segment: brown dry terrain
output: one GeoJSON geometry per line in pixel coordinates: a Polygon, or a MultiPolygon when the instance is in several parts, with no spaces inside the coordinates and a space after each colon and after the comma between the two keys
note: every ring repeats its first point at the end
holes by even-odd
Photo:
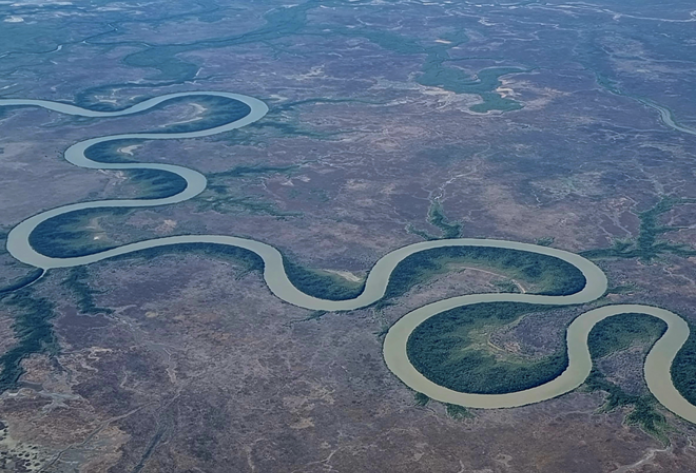
{"type": "MultiPolygon", "coordinates": [[[[696,324],[696,254],[690,254],[696,220],[694,159],[696,147],[694,103],[693,4],[680,0],[665,8],[653,1],[629,6],[617,0],[603,0],[597,5],[553,2],[512,5],[439,2],[306,2],[149,2],[70,2],[0,3],[0,98],[36,98],[70,102],[86,107],[119,108],[168,92],[216,90],[246,94],[266,101],[271,111],[261,121],[237,131],[202,139],[127,143],[114,154],[121,159],[184,165],[207,175],[209,188],[199,196],[182,204],[119,213],[97,212],[73,222],[71,248],[100,248],[160,236],[204,233],[244,236],[273,245],[299,265],[360,281],[382,255],[408,244],[459,232],[462,236],[509,239],[582,252],[626,244],[641,254],[596,258],[609,277],[611,291],[600,303],[637,303],[661,306],[696,324]],[[670,199],[681,199],[650,222],[645,212],[670,199]],[[681,131],[658,117],[655,103],[671,112],[681,131]]],[[[582,389],[545,403],[509,410],[472,411],[462,415],[432,400],[426,404],[389,372],[381,358],[384,331],[407,312],[430,302],[460,294],[536,289],[495,269],[454,264],[385,306],[343,313],[314,313],[285,303],[271,295],[259,273],[227,258],[171,252],[152,259],[132,258],[90,264],[77,285],[74,270],[53,270],[29,287],[0,296],[0,472],[90,473],[227,472],[677,473],[693,471],[695,428],[658,407],[667,422],[658,435],[626,422],[633,406],[602,411],[607,393],[582,389]]],[[[193,99],[134,116],[106,119],[75,118],[36,108],[0,108],[0,238],[22,220],[49,208],[90,200],[139,197],[152,189],[123,172],[79,169],[61,159],[67,146],[90,137],[149,130],[206,118],[211,112],[193,99]]],[[[562,349],[565,326],[585,308],[566,308],[532,315],[483,335],[484,347],[501,358],[538,359],[562,349]]],[[[646,395],[641,366],[648,346],[638,343],[603,358],[596,368],[627,393],[646,395]]],[[[33,271],[0,249],[0,289],[33,271]]]]}

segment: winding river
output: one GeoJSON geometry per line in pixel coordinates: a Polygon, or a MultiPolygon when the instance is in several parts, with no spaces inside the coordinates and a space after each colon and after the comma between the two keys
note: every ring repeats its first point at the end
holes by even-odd
{"type": "Polygon", "coordinates": [[[637,305],[620,305],[606,306],[586,312],[575,319],[567,329],[568,368],[554,380],[534,388],[513,393],[488,395],[457,392],[435,384],[415,369],[408,359],[406,348],[409,336],[422,322],[443,311],[470,304],[490,302],[515,302],[561,306],[588,303],[601,297],[607,289],[607,278],[598,266],[581,256],[561,250],[520,242],[486,239],[450,239],[419,242],[396,250],[382,257],[369,272],[363,293],[354,299],[337,301],[320,299],[301,292],[290,281],[285,271],[282,255],[276,248],[255,240],[223,235],[185,235],[139,241],[95,254],[65,258],[50,257],[37,252],[30,244],[29,237],[39,224],[51,218],[70,212],[87,209],[123,207],[149,207],[177,203],[193,198],[205,190],[207,184],[205,176],[191,169],[176,165],[141,163],[103,163],[88,159],[84,152],[90,147],[100,143],[124,139],[155,140],[185,139],[210,136],[239,128],[263,118],[269,110],[266,104],[255,98],[237,94],[218,92],[187,92],[165,95],[144,101],[124,110],[110,112],[94,111],[63,103],[39,100],[0,99],[0,106],[23,106],[40,107],[65,114],[86,117],[115,117],[136,114],[172,99],[184,97],[216,96],[241,101],[250,107],[250,113],[242,118],[223,125],[198,131],[178,133],[138,133],[114,135],[84,140],[69,147],[64,154],[66,161],[83,168],[121,170],[145,169],[167,171],[181,176],[187,183],[187,187],[176,195],[158,199],[133,199],[93,201],[67,205],[49,210],[26,219],[12,229],[7,238],[7,250],[16,260],[45,270],[83,265],[141,250],[184,243],[209,243],[234,246],[252,251],[262,258],[265,264],[263,276],[270,290],[280,299],[307,309],[329,311],[349,311],[370,305],[384,297],[390,276],[398,264],[408,256],[429,249],[458,246],[503,248],[540,254],[558,258],[578,268],[586,279],[586,286],[577,293],[560,296],[525,294],[482,294],[458,296],[438,301],[419,308],[405,315],[391,327],[384,341],[384,358],[389,369],[409,387],[439,401],[474,408],[509,408],[540,402],[569,392],[581,385],[590,373],[592,362],[587,343],[588,334],[597,323],[608,317],[623,313],[644,313],[665,321],[668,329],[647,354],[644,369],[645,379],[650,390],[662,405],[684,419],[696,424],[696,409],[673,386],[670,370],[674,358],[689,336],[689,325],[676,314],[656,307],[637,305]]]}

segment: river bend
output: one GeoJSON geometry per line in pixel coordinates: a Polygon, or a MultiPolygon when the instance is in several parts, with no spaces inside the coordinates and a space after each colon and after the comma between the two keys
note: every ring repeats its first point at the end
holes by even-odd
{"type": "Polygon", "coordinates": [[[588,334],[596,324],[608,317],[623,313],[644,313],[666,321],[667,330],[651,349],[646,358],[644,372],[648,388],[663,406],[684,419],[696,424],[696,409],[674,387],[670,371],[674,358],[689,336],[689,327],[685,320],[671,312],[651,306],[635,305],[610,305],[589,311],[576,318],[567,329],[566,336],[569,364],[566,370],[554,380],[531,389],[507,394],[477,394],[457,392],[435,384],[415,369],[408,359],[406,348],[409,335],[424,321],[443,311],[470,304],[490,302],[515,302],[564,306],[591,302],[601,297],[607,289],[607,277],[594,263],[576,254],[542,246],[511,241],[487,239],[450,239],[419,242],[393,251],[382,257],[369,272],[363,293],[354,299],[337,301],[320,299],[304,293],[295,287],[286,274],[281,253],[274,247],[255,240],[223,235],[184,235],[140,241],[90,255],[66,258],[55,258],[38,253],[29,242],[30,235],[42,222],[66,213],[87,209],[125,207],[149,207],[178,203],[193,198],[205,190],[207,184],[205,176],[191,169],[176,165],[149,163],[104,163],[91,160],[84,154],[88,148],[100,143],[127,139],[150,140],[188,139],[210,136],[240,128],[263,118],[268,111],[267,105],[258,99],[238,94],[219,92],[186,92],[159,96],[119,111],[95,111],[64,103],[39,100],[1,99],[0,106],[20,106],[39,107],[69,115],[97,118],[119,117],[143,112],[171,99],[186,97],[216,96],[237,100],[249,106],[251,111],[245,117],[219,126],[197,131],[177,133],[131,133],[92,138],[73,144],[64,153],[65,160],[77,166],[92,169],[126,170],[143,169],[167,171],[181,176],[188,183],[184,191],[170,197],[155,199],[122,199],[81,202],[44,211],[21,222],[10,231],[7,241],[7,251],[19,261],[44,270],[84,265],[141,250],[184,243],[209,243],[239,247],[256,253],[264,262],[263,277],[271,292],[284,301],[307,309],[329,311],[348,311],[368,306],[384,296],[391,274],[399,263],[412,254],[431,249],[458,246],[503,248],[540,254],[558,258],[578,268],[586,279],[586,286],[577,293],[560,296],[525,294],[482,294],[458,296],[438,301],[409,312],[391,327],[384,341],[383,353],[388,368],[409,387],[438,401],[474,408],[510,408],[539,402],[565,394],[579,387],[590,373],[592,363],[587,342],[588,334]]]}

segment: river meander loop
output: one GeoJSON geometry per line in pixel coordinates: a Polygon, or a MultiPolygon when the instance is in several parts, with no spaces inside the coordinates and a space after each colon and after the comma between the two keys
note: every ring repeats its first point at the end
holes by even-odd
{"type": "Polygon", "coordinates": [[[675,389],[670,373],[672,362],[690,334],[688,324],[676,314],[659,308],[640,305],[621,305],[603,306],[580,315],[568,327],[566,337],[569,363],[566,370],[554,380],[527,390],[504,394],[477,394],[457,392],[435,384],[415,369],[408,358],[406,349],[409,336],[424,321],[444,311],[471,304],[491,302],[511,302],[565,306],[591,302],[601,297],[607,289],[607,277],[594,263],[573,253],[536,245],[510,241],[486,239],[453,239],[424,241],[398,249],[382,257],[369,272],[363,293],[351,300],[324,300],[306,294],[296,288],[286,274],[281,253],[276,248],[255,240],[223,235],[184,235],[140,241],[90,255],[65,258],[50,257],[37,252],[30,244],[29,237],[39,224],[56,216],[85,209],[125,207],[150,207],[183,202],[196,196],[206,189],[206,179],[202,174],[183,166],[149,163],[106,163],[90,160],[84,153],[90,146],[110,141],[132,139],[149,140],[189,139],[210,136],[240,128],[263,118],[268,111],[267,104],[257,99],[243,95],[221,92],[188,92],[165,95],[144,101],[123,110],[110,112],[94,111],[63,103],[39,100],[0,99],[0,106],[27,106],[40,107],[65,114],[93,118],[127,116],[145,111],[174,98],[215,96],[236,100],[250,106],[250,111],[245,117],[219,126],[197,131],[177,133],[135,133],[114,135],[83,140],[69,147],[64,154],[66,160],[79,167],[94,169],[127,170],[139,169],[158,170],[174,173],[185,179],[187,186],[181,193],[165,198],[109,200],[76,203],[49,210],[26,219],[12,229],[7,238],[7,250],[17,260],[44,270],[78,266],[146,249],[185,243],[209,243],[239,247],[255,253],[264,260],[264,279],[273,294],[285,301],[307,309],[329,311],[349,311],[370,305],[384,296],[391,275],[398,264],[408,256],[429,249],[460,246],[502,248],[546,255],[560,259],[578,268],[587,280],[583,290],[573,294],[558,296],[526,294],[480,294],[459,296],[438,301],[419,308],[405,315],[391,327],[385,339],[383,350],[386,363],[390,370],[408,386],[438,401],[474,408],[509,408],[540,402],[569,392],[581,385],[590,373],[592,363],[587,342],[588,334],[596,324],[608,317],[624,313],[644,313],[658,318],[667,323],[667,330],[651,349],[645,360],[644,374],[649,389],[662,405],[684,419],[696,424],[696,409],[675,389]]]}

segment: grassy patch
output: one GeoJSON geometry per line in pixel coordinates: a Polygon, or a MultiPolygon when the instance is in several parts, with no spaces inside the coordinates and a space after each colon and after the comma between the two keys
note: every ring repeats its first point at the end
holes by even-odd
{"type": "Polygon", "coordinates": [[[497,281],[493,284],[498,288],[499,292],[504,293],[519,293],[521,292],[518,286],[513,282],[509,280],[505,280],[501,281],[497,281]]]}
{"type": "Polygon", "coordinates": [[[638,288],[635,284],[631,283],[632,284],[627,284],[612,286],[607,289],[606,294],[631,294],[637,292],[638,288]]]}

